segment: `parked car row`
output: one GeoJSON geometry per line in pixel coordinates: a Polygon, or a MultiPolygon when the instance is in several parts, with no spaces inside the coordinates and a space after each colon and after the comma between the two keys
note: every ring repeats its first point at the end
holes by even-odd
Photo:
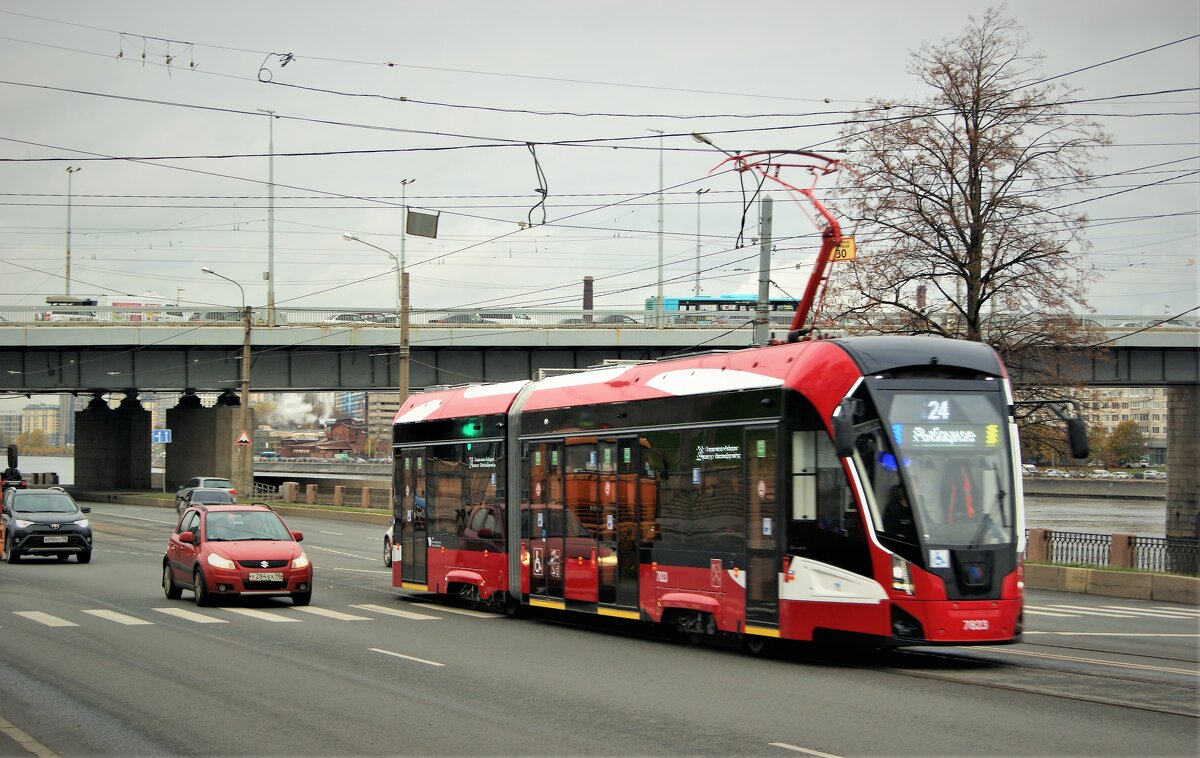
{"type": "Polygon", "coordinates": [[[1132,473],[1125,471],[1109,471],[1105,469],[1096,469],[1086,472],[1079,470],[1064,471],[1056,468],[1050,468],[1042,470],[1031,470],[1027,463],[1024,467],[1024,476],[1033,477],[1056,478],[1083,478],[1099,480],[1120,480],[1143,479],[1148,480],[1167,479],[1166,472],[1150,469],[1136,473],[1132,473]]]}

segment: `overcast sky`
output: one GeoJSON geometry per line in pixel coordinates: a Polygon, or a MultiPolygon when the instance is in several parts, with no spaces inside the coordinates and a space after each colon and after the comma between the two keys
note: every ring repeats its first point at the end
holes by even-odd
{"type": "MultiPolygon", "coordinates": [[[[397,282],[389,256],[341,237],[344,231],[399,254],[402,180],[410,207],[441,214],[438,240],[407,238],[413,307],[579,305],[582,277],[596,277],[597,307],[638,308],[657,285],[659,160],[666,176],[664,287],[668,296],[692,291],[699,215],[704,293],[755,292],[756,249],[735,249],[743,207],[736,177],[707,175],[722,157],[687,136],[702,131],[727,149],[833,148],[840,114],[872,98],[915,99],[930,95],[905,69],[910,51],[957,34],[985,4],[943,0],[825,4],[790,2],[313,2],[5,1],[0,12],[0,188],[0,304],[34,305],[64,291],[68,167],[83,167],[72,176],[71,293],[93,295],[156,292],[194,304],[238,305],[237,288],[199,270],[205,265],[241,283],[252,306],[267,300],[268,118],[255,109],[275,110],[275,298],[280,307],[394,308],[397,282]]],[[[1197,242],[1200,154],[1200,21],[1195,0],[1122,3],[1020,1],[1006,5],[1045,57],[1040,75],[1061,80],[1091,98],[1186,89],[1085,106],[1115,137],[1094,171],[1114,175],[1064,201],[1090,200],[1092,260],[1105,276],[1091,291],[1091,305],[1100,313],[1156,317],[1200,305],[1197,242]]],[[[806,217],[776,193],[774,280],[795,296],[817,240],[806,217]]]]}

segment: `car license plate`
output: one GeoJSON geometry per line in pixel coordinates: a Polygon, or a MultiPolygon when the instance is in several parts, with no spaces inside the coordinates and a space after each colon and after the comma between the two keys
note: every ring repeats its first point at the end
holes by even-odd
{"type": "Polygon", "coordinates": [[[283,580],[283,572],[250,572],[248,578],[249,581],[256,582],[279,582],[283,580]]]}
{"type": "Polygon", "coordinates": [[[65,535],[46,535],[44,538],[44,543],[49,544],[54,544],[67,543],[69,538],[65,535]]]}

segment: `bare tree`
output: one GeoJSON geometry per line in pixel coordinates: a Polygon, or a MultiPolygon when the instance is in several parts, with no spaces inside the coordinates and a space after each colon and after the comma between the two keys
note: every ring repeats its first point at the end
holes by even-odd
{"type": "Polygon", "coordinates": [[[1072,314],[1086,308],[1085,287],[1092,275],[1083,258],[1085,216],[1063,200],[1063,192],[1089,183],[1094,149],[1110,141],[1099,125],[1066,112],[1073,91],[1059,84],[1037,82],[1034,73],[1041,57],[1026,51],[1028,41],[1020,27],[1000,10],[989,9],[955,38],[912,53],[909,70],[935,93],[915,105],[876,100],[844,127],[842,144],[854,173],[848,184],[848,209],[860,256],[853,264],[837,263],[830,295],[843,320],[872,332],[931,333],[989,343],[1008,356],[1075,343],[1087,323],[1072,314]]]}

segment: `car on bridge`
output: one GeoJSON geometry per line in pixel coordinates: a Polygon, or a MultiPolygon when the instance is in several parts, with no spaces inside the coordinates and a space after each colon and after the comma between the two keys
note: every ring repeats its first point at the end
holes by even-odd
{"type": "Polygon", "coordinates": [[[429,324],[460,325],[495,325],[497,322],[486,319],[479,315],[474,313],[461,313],[449,315],[441,318],[430,320],[429,324]]]}

